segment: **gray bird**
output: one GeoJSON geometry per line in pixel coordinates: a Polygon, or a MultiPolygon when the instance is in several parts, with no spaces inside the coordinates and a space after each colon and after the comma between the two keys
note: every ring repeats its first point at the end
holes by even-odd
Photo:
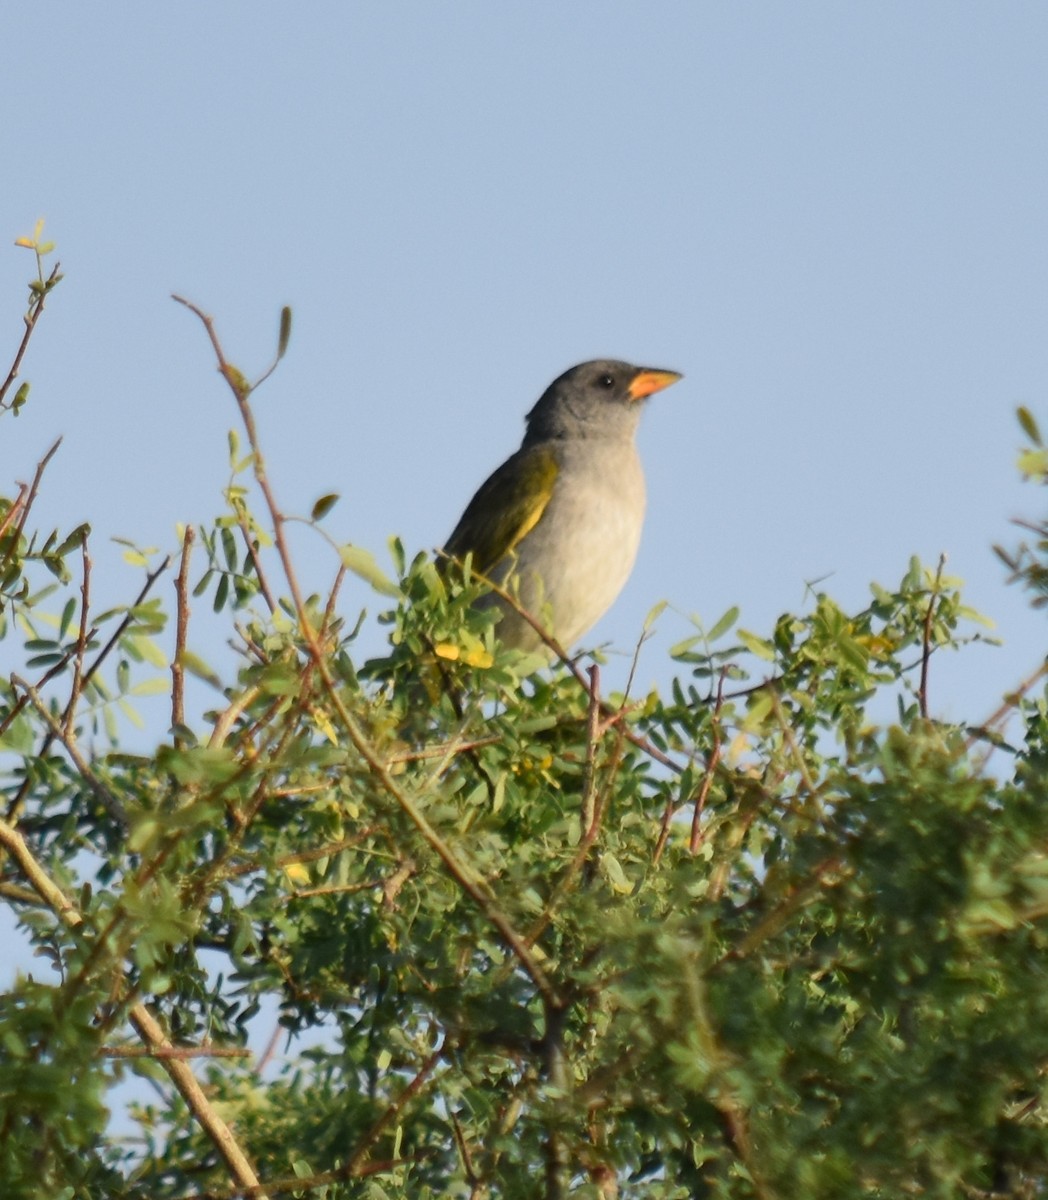
{"type": "MultiPolygon", "coordinates": [[[[547,604],[552,617],[549,632],[566,648],[587,632],[614,602],[630,574],[638,549],[645,509],[645,482],[634,438],[645,398],[681,379],[680,373],[638,367],[616,360],[597,360],[576,365],[553,382],[527,416],[523,444],[477,491],[444,547],[447,554],[461,561],[471,553],[473,568],[516,595],[522,607],[541,621],[547,604]]],[[[480,602],[503,610],[496,632],[502,644],[529,652],[543,644],[533,627],[500,598],[491,593],[480,602]]]]}

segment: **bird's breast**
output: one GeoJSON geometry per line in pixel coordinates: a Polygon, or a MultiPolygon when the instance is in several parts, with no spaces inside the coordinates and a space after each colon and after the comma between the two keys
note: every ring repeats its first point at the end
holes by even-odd
{"type": "Polygon", "coordinates": [[[645,512],[645,483],[635,446],[599,446],[591,442],[565,446],[560,456],[558,477],[550,500],[539,522],[518,545],[513,568],[522,605],[538,617],[546,604],[550,605],[555,637],[567,646],[588,631],[612,604],[629,576],[637,554],[645,512]]]}

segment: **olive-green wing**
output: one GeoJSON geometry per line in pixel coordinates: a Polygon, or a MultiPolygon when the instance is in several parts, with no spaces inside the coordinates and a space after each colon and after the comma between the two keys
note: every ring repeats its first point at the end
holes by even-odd
{"type": "Polygon", "coordinates": [[[445,546],[446,553],[461,560],[472,552],[474,568],[487,575],[535,526],[541,518],[552,495],[559,468],[554,452],[547,446],[533,446],[520,450],[504,463],[477,491],[445,546]]]}

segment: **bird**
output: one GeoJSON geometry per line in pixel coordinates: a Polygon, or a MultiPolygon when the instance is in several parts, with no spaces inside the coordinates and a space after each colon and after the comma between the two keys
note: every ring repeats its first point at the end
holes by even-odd
{"type": "MultiPolygon", "coordinates": [[[[644,403],[652,395],[683,378],[677,371],[635,366],[620,360],[602,359],[576,364],[553,381],[527,415],[522,447],[496,469],[475,493],[444,546],[445,555],[460,562],[470,558],[473,570],[516,597],[519,605],[543,624],[549,613],[548,633],[565,649],[577,642],[610,608],[630,575],[639,546],[646,505],[646,488],[635,437],[644,403]]],[[[494,592],[488,592],[477,603],[502,611],[495,633],[503,646],[525,652],[549,651],[543,638],[519,612],[494,592]]]]}

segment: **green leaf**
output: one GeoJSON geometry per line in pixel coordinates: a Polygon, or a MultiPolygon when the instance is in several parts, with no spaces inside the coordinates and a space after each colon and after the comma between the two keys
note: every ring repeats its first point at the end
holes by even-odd
{"type": "Polygon", "coordinates": [[[277,357],[278,361],[283,358],[287,350],[291,333],[292,323],[292,311],[290,306],[284,306],[281,311],[278,340],[277,357]]]}
{"type": "Polygon", "coordinates": [[[642,627],[645,632],[649,631],[668,606],[667,600],[661,600],[654,605],[645,616],[642,627]]]}
{"type": "Polygon", "coordinates": [[[171,686],[169,680],[162,676],[157,676],[136,684],[130,689],[129,694],[139,696],[166,694],[171,686]]]}
{"type": "Polygon", "coordinates": [[[1017,418],[1024,432],[1036,446],[1042,446],[1042,440],[1037,423],[1031,412],[1024,405],[1017,408],[1017,418]]]}
{"type": "Polygon", "coordinates": [[[75,597],[70,597],[63,609],[59,623],[59,635],[62,639],[66,636],[77,608],[77,603],[75,597]]]}
{"type": "Polygon", "coordinates": [[[311,511],[311,519],[314,521],[319,521],[326,516],[340,499],[339,493],[330,493],[322,496],[315,502],[311,511]]]}
{"type": "Polygon", "coordinates": [[[346,545],[340,548],[340,558],[345,567],[370,584],[374,590],[382,594],[399,599],[403,596],[401,590],[378,566],[372,553],[360,546],[346,545]]]}
{"type": "Polygon", "coordinates": [[[743,646],[756,656],[768,661],[775,661],[775,648],[772,643],[744,629],[739,629],[736,635],[743,646]]]}
{"type": "Polygon", "coordinates": [[[389,551],[394,564],[394,568],[399,576],[403,576],[406,569],[406,556],[403,544],[400,538],[394,536],[389,538],[388,543],[389,551]]]}
{"type": "Polygon", "coordinates": [[[1043,478],[1048,475],[1048,450],[1040,449],[1031,449],[1020,454],[1017,460],[1017,467],[1022,474],[1031,478],[1043,478]]]}
{"type": "Polygon", "coordinates": [[[213,609],[216,613],[221,612],[227,602],[230,584],[230,580],[228,575],[222,574],[219,579],[215,595],[213,601],[213,609]]]}
{"type": "Polygon", "coordinates": [[[739,616],[740,610],[738,606],[731,606],[714,625],[707,635],[708,640],[712,642],[717,640],[721,637],[733,627],[739,616]]]}
{"type": "Polygon", "coordinates": [[[202,659],[192,651],[184,650],[181,656],[181,664],[187,672],[220,690],[223,686],[222,680],[212,668],[202,659]]]}
{"type": "Polygon", "coordinates": [[[775,705],[775,697],[770,688],[764,688],[749,697],[746,715],[741,725],[745,730],[755,732],[760,730],[775,705]]]}

